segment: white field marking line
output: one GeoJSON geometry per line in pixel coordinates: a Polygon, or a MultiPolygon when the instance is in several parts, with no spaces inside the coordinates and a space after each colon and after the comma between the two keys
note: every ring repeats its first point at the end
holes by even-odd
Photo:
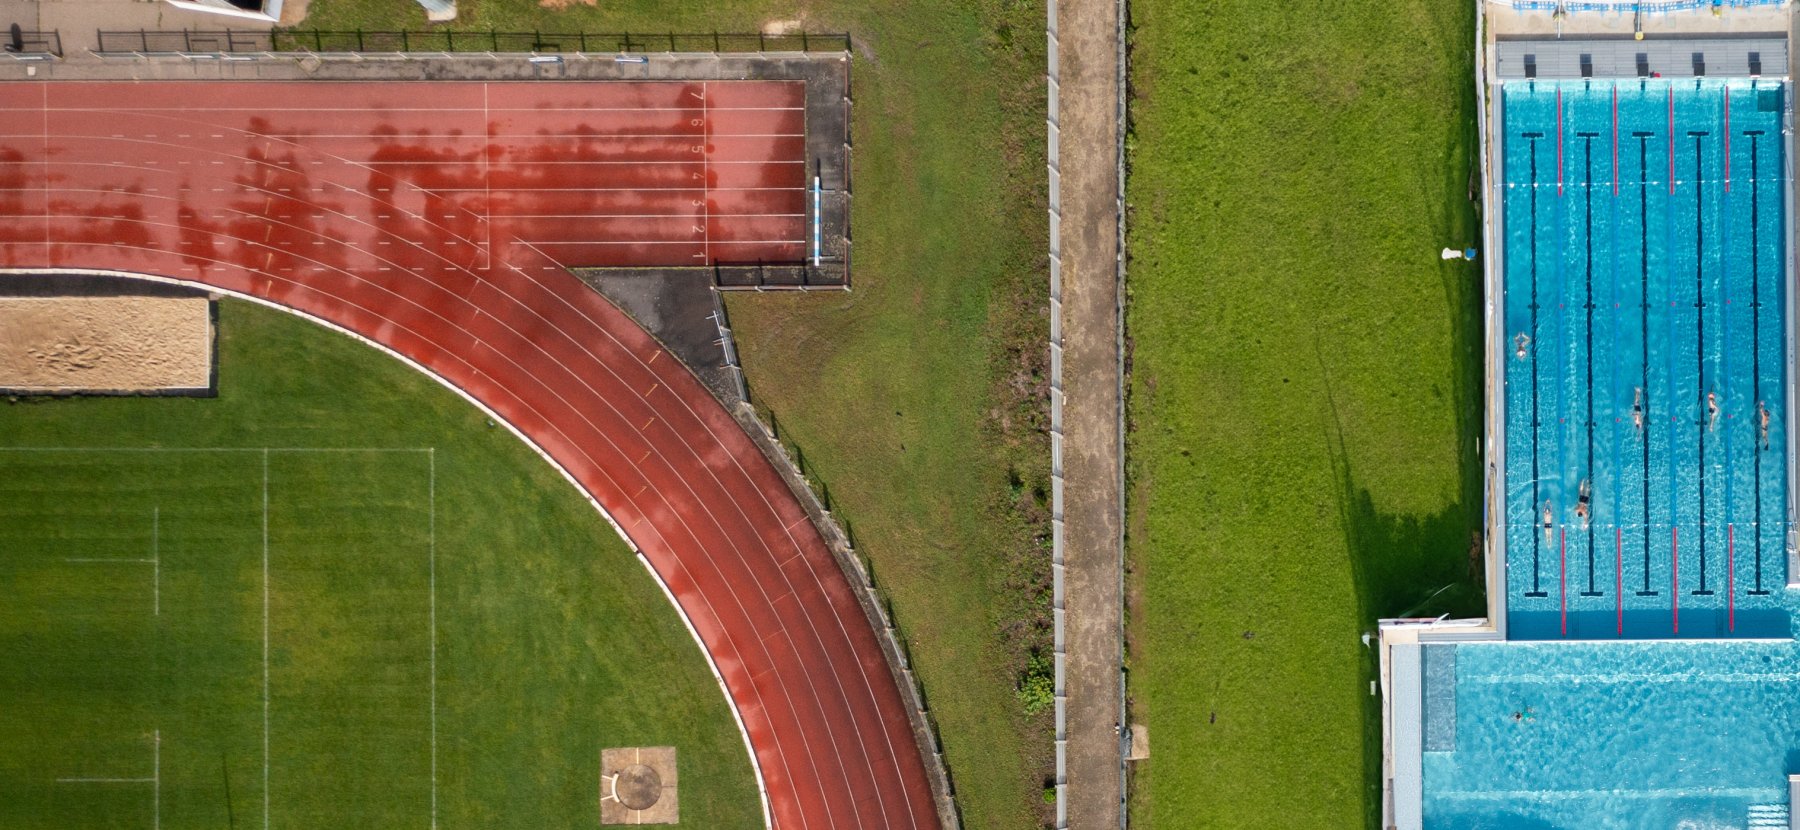
{"type": "MultiPolygon", "coordinates": [[[[93,274],[131,278],[149,282],[194,287],[218,291],[270,309],[287,313],[347,336],[389,356],[443,386],[497,422],[534,451],[584,497],[634,553],[640,564],[660,587],[705,658],[734,719],[755,774],[765,829],[773,826],[772,811],[761,758],[742,715],[740,705],[723,676],[714,653],[664,579],[644,554],[640,545],[572,472],[535,440],[482,401],[427,366],[389,346],[318,315],[281,304],[267,298],[194,280],[108,269],[37,268],[29,269],[0,269],[0,273],[38,274],[49,273],[93,274]]],[[[753,687],[746,690],[749,697],[760,703],[761,693],[753,687]]],[[[620,487],[620,482],[601,470],[605,483],[620,487]]],[[[526,411],[543,421],[543,413],[526,403],[526,411]]],[[[708,597],[700,600],[706,609],[718,613],[708,597]]],[[[552,425],[548,428],[559,437],[570,440],[562,430],[552,425]]],[[[222,260],[207,260],[225,267],[242,267],[222,260]]],[[[659,530],[652,526],[651,534],[667,545],[659,530]]],[[[575,450],[592,463],[593,457],[577,446],[575,450]]],[[[742,600],[730,591],[730,597],[742,607],[742,600]]],[[[133,250],[151,252],[151,248],[131,246],[133,250]]],[[[778,751],[781,738],[772,735],[778,751]]],[[[345,302],[347,307],[362,308],[353,303],[345,302]]],[[[292,285],[292,280],[274,277],[292,285]]],[[[719,644],[731,648],[730,642],[719,644]]]]}
{"type": "Polygon", "coordinates": [[[430,673],[431,769],[432,779],[431,804],[431,827],[436,830],[438,821],[437,688],[437,664],[436,592],[435,581],[436,564],[435,501],[435,447],[428,452],[428,554],[430,581],[429,608],[431,660],[430,673]]]}
{"type": "MultiPolygon", "coordinates": [[[[374,171],[375,165],[384,163],[386,162],[368,162],[358,161],[329,154],[321,153],[329,158],[333,158],[353,167],[360,167],[374,171]]],[[[278,165],[274,165],[264,161],[237,156],[227,155],[228,158],[242,161],[245,164],[260,164],[264,166],[272,167],[281,172],[290,172],[278,165]]],[[[461,268],[462,266],[450,261],[441,254],[432,249],[413,243],[415,247],[429,254],[453,267],[461,268]]],[[[359,193],[375,201],[379,204],[386,204],[391,207],[394,206],[390,203],[383,203],[372,193],[361,189],[339,184],[335,186],[343,187],[347,192],[359,193]]],[[[303,151],[318,153],[321,152],[314,148],[310,148],[305,145],[289,142],[290,146],[303,151]]],[[[454,239],[462,239],[456,234],[451,232],[446,228],[434,222],[430,222],[432,226],[446,232],[446,235],[454,239]]],[[[361,225],[370,225],[370,223],[358,217],[347,214],[341,214],[347,219],[361,225]]],[[[161,168],[151,169],[147,168],[134,168],[145,172],[160,173],[165,171],[161,168]]],[[[732,162],[717,162],[720,163],[739,163],[756,164],[771,163],[773,162],[750,161],[739,162],[734,161],[732,162]]],[[[491,258],[491,224],[489,227],[489,245],[487,249],[489,258],[491,258]]],[[[186,145],[179,145],[168,142],[152,142],[166,145],[170,147],[183,147],[186,145]]],[[[487,223],[491,221],[491,217],[476,216],[477,220],[487,223]]],[[[59,216],[46,216],[46,221],[67,218],[59,216]]],[[[785,164],[805,164],[804,160],[788,162],[778,162],[785,164]]],[[[152,222],[146,223],[141,220],[137,220],[139,224],[162,224],[166,225],[168,223],[156,223],[152,222]]],[[[115,242],[115,247],[126,247],[122,241],[115,242]]],[[[648,163],[666,164],[671,163],[685,163],[683,162],[643,162],[648,163]]],[[[67,162],[67,164],[90,164],[81,162],[67,162]]],[[[467,242],[472,245],[475,244],[474,240],[461,240],[467,242]]],[[[243,241],[228,237],[226,241],[243,241]]],[[[99,165],[96,163],[91,163],[97,166],[112,167],[108,165],[99,165]]],[[[636,162],[616,162],[619,163],[638,163],[636,162]]],[[[747,244],[759,244],[752,242],[747,242],[747,244]]],[[[586,163],[584,162],[567,162],[570,163],[586,163]]],[[[259,189],[255,188],[249,188],[253,191],[259,189]]],[[[212,234],[215,236],[220,236],[223,234],[212,234]]],[[[272,276],[265,272],[264,276],[272,276]]],[[[154,198],[167,198],[165,197],[151,197],[154,198]]],[[[20,216],[19,218],[32,218],[20,216]]],[[[552,162],[555,163],[565,163],[563,162],[552,162]]],[[[48,234],[48,227],[45,232],[48,234]]],[[[137,139],[127,139],[133,141],[137,139]]],[[[116,161],[113,165],[117,165],[116,161]]],[[[268,194],[272,196],[275,194],[268,194]]]]}
{"type": "MultiPolygon", "coordinates": [[[[39,82],[42,90],[41,134],[42,142],[42,192],[44,208],[47,215],[50,211],[50,167],[48,122],[50,110],[48,100],[48,82],[39,82]]],[[[45,254],[47,260],[51,244],[50,222],[46,216],[44,224],[44,244],[46,248],[45,254]]]]}
{"type": "MultiPolygon", "coordinates": [[[[207,113],[241,112],[268,113],[268,107],[221,107],[209,106],[204,108],[184,107],[57,107],[50,111],[80,113],[136,114],[165,112],[192,115],[207,113]]],[[[364,112],[379,115],[394,112],[420,112],[430,114],[457,112],[474,112],[474,107],[433,107],[411,108],[400,107],[376,109],[352,108],[298,108],[282,107],[281,112],[318,112],[342,115],[364,112]]],[[[687,109],[679,106],[658,107],[599,107],[557,108],[558,113],[583,112],[647,112],[662,113],[687,109]]],[[[717,109],[750,112],[772,112],[803,111],[805,107],[757,106],[753,107],[721,107],[717,109]]],[[[501,107],[491,110],[500,113],[515,112],[541,113],[542,109],[501,107]]]]}
{"type": "MultiPolygon", "coordinates": [[[[596,140],[619,139],[675,139],[692,138],[691,134],[637,133],[600,134],[509,133],[495,132],[493,138],[546,139],[575,139],[596,140]]],[[[257,132],[256,136],[287,141],[299,139],[391,139],[392,135],[374,134],[268,133],[257,132]]],[[[478,140],[478,136],[448,133],[406,133],[407,138],[439,140],[449,142],[478,140]]],[[[128,141],[155,137],[151,134],[131,135],[121,134],[104,136],[90,134],[53,135],[52,137],[128,141]]],[[[721,133],[714,136],[723,138],[802,138],[804,133],[778,133],[721,133]]],[[[38,138],[37,134],[25,135],[0,133],[0,138],[38,138]]],[[[729,108],[716,108],[723,112],[729,108]]],[[[1582,187],[1578,182],[1572,186],[1582,187]]],[[[670,111],[679,112],[688,108],[670,111]]]]}
{"type": "Polygon", "coordinates": [[[269,568],[269,451],[265,449],[262,454],[262,549],[263,595],[262,657],[263,671],[262,685],[263,709],[263,812],[265,830],[270,826],[269,758],[270,748],[269,726],[270,720],[269,688],[270,684],[269,653],[269,621],[270,617],[269,568]]]}
{"type": "MultiPolygon", "coordinates": [[[[551,289],[526,272],[521,272],[552,299],[565,305],[592,325],[598,333],[612,342],[633,358],[636,368],[655,376],[655,370],[627,343],[622,342],[617,334],[592,318],[586,311],[571,304],[567,297],[551,289]]],[[[693,483],[683,480],[682,485],[690,497],[694,499],[705,519],[709,521],[715,531],[723,535],[723,546],[728,547],[740,562],[751,565],[752,554],[739,546],[731,531],[727,529],[723,517],[712,509],[710,502],[702,498],[693,483]]],[[[750,586],[754,591],[740,595],[735,586],[727,582],[725,591],[740,613],[748,617],[749,613],[745,597],[759,598],[765,606],[772,607],[777,597],[771,594],[771,587],[754,580],[750,586]]],[[[757,523],[750,518],[749,507],[730,495],[730,488],[726,487],[718,472],[707,467],[707,475],[726,495],[722,497],[746,524],[754,527],[757,523]]],[[[707,421],[684,399],[678,396],[673,399],[695,424],[711,438],[715,444],[723,446],[725,442],[707,421]]],[[[756,481],[733,457],[733,466],[777,522],[781,521],[781,515],[768,500],[768,495],[761,490],[756,481]]],[[[797,754],[801,755],[817,779],[823,781],[825,777],[819,766],[823,751],[810,748],[811,739],[803,735],[800,740],[803,747],[797,754]]],[[[600,367],[618,381],[624,382],[614,364],[604,361],[586,345],[576,340],[574,335],[557,326],[555,333],[575,343],[576,348],[587,352],[592,359],[600,362],[600,367]]],[[[677,446],[668,449],[684,451],[698,462],[702,451],[691,441],[665,416],[661,416],[664,424],[675,434],[677,446]]],[[[663,450],[662,446],[641,429],[636,429],[634,433],[650,444],[659,461],[672,467],[676,465],[663,450]]],[[[701,540],[701,533],[684,518],[677,518],[678,525],[696,545],[704,549],[707,544],[701,540]]],[[[862,758],[870,776],[874,775],[873,764],[861,730],[854,730],[854,737],[863,751],[862,758]]],[[[808,614],[804,619],[814,642],[823,649],[825,640],[816,621],[808,614]]],[[[847,702],[850,696],[848,690],[844,688],[844,679],[828,666],[824,668],[829,680],[833,681],[843,699],[847,702]]],[[[577,381],[602,403],[617,414],[617,410],[608,397],[599,393],[583,378],[577,375],[577,381]]],[[[890,759],[897,775],[899,768],[898,756],[894,754],[893,741],[880,723],[876,725],[889,749],[890,759]]],[[[786,686],[781,689],[782,698],[787,702],[789,710],[797,718],[803,718],[796,702],[786,686]]],[[[859,664],[857,669],[864,682],[864,688],[871,703],[875,700],[874,689],[866,671],[859,664]]],[[[832,609],[831,621],[836,623],[840,633],[846,641],[851,639],[842,616],[832,609]]],[[[780,571],[777,576],[781,583],[785,585],[785,593],[797,593],[794,578],[780,571]]],[[[836,745],[836,731],[828,719],[822,719],[826,743],[836,745]]],[[[815,681],[811,668],[803,665],[804,682],[816,688],[823,688],[823,681],[815,681]]],[[[839,757],[837,769],[847,788],[851,773],[843,758],[839,757]]],[[[757,644],[763,652],[765,658],[773,665],[775,661],[766,641],[759,640],[757,644]]],[[[660,499],[665,509],[674,509],[673,505],[666,494],[658,490],[653,498],[660,499]]],[[[805,549],[790,530],[786,534],[795,551],[804,553],[805,549]]],[[[674,546],[653,524],[649,531],[661,538],[672,550],[674,546]]],[[[600,438],[618,450],[617,442],[603,432],[600,438]]],[[[823,589],[827,587],[817,574],[813,573],[813,584],[823,589]]],[[[551,391],[565,406],[575,406],[558,392],[551,391]]],[[[764,542],[763,549],[773,556],[774,551],[764,542]]],[[[549,259],[542,251],[525,242],[542,256],[549,259]]],[[[689,570],[678,558],[677,563],[685,571],[689,570]]],[[[815,704],[822,716],[823,703],[815,704]]],[[[779,745],[782,739],[777,735],[774,741],[779,745]]],[[[514,301],[523,306],[523,302],[514,297],[514,301]]],[[[794,644],[793,636],[789,635],[790,643],[794,644]]],[[[530,375],[542,385],[542,380],[530,375]]],[[[857,718],[852,711],[853,724],[857,718]]],[[[538,314],[527,306],[527,311],[538,314]]],[[[718,566],[714,564],[715,572],[719,572],[718,566]]],[[[910,801],[906,801],[908,808],[910,812],[910,801]]],[[[589,421],[590,428],[597,428],[589,421]]],[[[654,568],[650,568],[652,574],[656,573],[654,568]]],[[[709,610],[712,603],[708,599],[709,610]]],[[[776,752],[784,752],[778,747],[776,752]]],[[[545,347],[539,346],[540,352],[545,347]]]]}
{"type": "MultiPolygon", "coordinates": [[[[511,191],[523,193],[558,192],[593,193],[624,192],[633,193],[670,191],[675,192],[697,190],[693,187],[645,187],[623,188],[587,187],[510,187],[511,191]]],[[[782,192],[791,191],[804,193],[809,190],[809,186],[790,187],[745,187],[716,187],[711,189],[715,192],[758,192],[769,191],[782,192]]],[[[445,188],[432,188],[435,193],[447,193],[474,192],[474,188],[445,188]]],[[[16,189],[0,187],[0,193],[16,189]]],[[[112,193],[119,191],[102,191],[112,193]]]]}
{"type": "MultiPolygon", "coordinates": [[[[581,245],[585,246],[608,245],[692,245],[691,240],[628,240],[580,241],[519,240],[528,244],[539,247],[554,246],[568,246],[581,245]]],[[[734,240],[720,243],[725,245],[804,244],[806,239],[734,240]]],[[[557,266],[560,271],[563,266],[557,266]]]]}
{"type": "MultiPolygon", "coordinates": [[[[371,163],[334,155],[303,144],[288,142],[288,146],[296,150],[324,156],[329,159],[340,161],[349,166],[376,172],[371,163]]],[[[122,165],[117,161],[109,165],[96,162],[63,161],[64,166],[92,166],[101,167],[110,171],[121,169],[131,169],[146,173],[173,174],[172,170],[159,167],[150,168],[122,165]]],[[[348,193],[359,195],[378,205],[399,209],[393,201],[384,201],[373,191],[360,186],[354,187],[331,181],[332,186],[341,188],[348,193]]],[[[222,155],[228,160],[271,168],[280,173],[293,172],[286,168],[266,161],[233,154],[214,152],[214,155],[222,155]]],[[[390,236],[397,236],[377,228],[370,222],[360,217],[339,211],[332,211],[356,224],[368,227],[390,236]]],[[[428,222],[431,226],[443,232],[446,237],[473,245],[478,244],[472,239],[467,239],[436,222],[428,222]]],[[[433,248],[415,244],[414,247],[458,269],[470,270],[445,258],[433,248]]],[[[192,151],[193,146],[164,141],[144,142],[138,139],[124,139],[131,142],[155,144],[179,150],[192,151]]],[[[252,193],[262,193],[272,196],[280,195],[266,189],[252,186],[239,188],[252,193]]],[[[215,237],[223,237],[228,242],[242,243],[248,240],[217,233],[210,233],[215,237]]],[[[140,220],[132,220],[137,224],[158,225],[175,228],[171,223],[140,220]]],[[[234,210],[231,212],[264,221],[269,221],[265,216],[234,210]]],[[[479,221],[488,221],[485,217],[470,211],[465,211],[479,221]]],[[[208,260],[235,267],[245,268],[238,263],[208,260]]],[[[47,219],[87,218],[47,215],[47,219]]],[[[262,138],[257,134],[242,131],[237,131],[248,137],[262,138]]],[[[144,196],[140,194],[140,198],[161,198],[174,201],[173,197],[160,197],[144,196]]],[[[111,247],[128,247],[121,241],[111,247]]],[[[82,139],[100,140],[93,136],[81,136],[82,139]]],[[[21,215],[15,219],[34,218],[30,216],[21,215]]],[[[280,198],[289,199],[295,198],[283,194],[280,198]]],[[[276,223],[291,227],[291,223],[276,223]]],[[[77,189],[67,189],[76,192],[84,192],[77,189]]],[[[216,160],[212,164],[223,164],[216,160]]],[[[312,231],[313,235],[322,235],[312,231]]],[[[340,269],[333,269],[348,274],[340,269]]]]}
{"type": "Polygon", "coordinates": [[[160,830],[160,729],[153,731],[153,775],[149,777],[126,778],[86,777],[65,777],[54,779],[58,783],[97,784],[134,784],[151,783],[153,787],[153,827],[160,830]]]}
{"type": "MultiPolygon", "coordinates": [[[[691,160],[546,160],[530,162],[532,166],[547,165],[648,165],[691,164],[691,160]]],[[[396,165],[412,167],[429,166],[443,166],[466,167],[465,161],[430,160],[408,161],[371,161],[356,162],[356,164],[371,166],[392,166],[396,165]]],[[[804,165],[808,162],[804,159],[790,160],[779,159],[769,160],[756,160],[714,160],[714,164],[794,165],[804,165]]]]}
{"type": "Polygon", "coordinates": [[[701,93],[702,161],[703,168],[702,177],[703,248],[702,265],[711,264],[710,249],[710,202],[711,188],[710,183],[711,127],[707,96],[707,83],[703,80],[701,93]]]}
{"type": "MultiPolygon", "coordinates": [[[[502,214],[509,219],[679,219],[686,218],[684,214],[676,213],[661,214],[651,213],[618,214],[608,213],[595,213],[593,214],[502,214]]],[[[720,218],[782,218],[805,217],[808,213],[719,213],[720,218]]],[[[705,215],[710,217],[710,209],[708,205],[705,215]]],[[[706,194],[711,195],[709,189],[706,194]]]]}
{"type": "Polygon", "coordinates": [[[160,729],[154,731],[153,740],[153,829],[160,830],[160,729]]]}
{"type": "MultiPolygon", "coordinates": [[[[220,265],[234,265],[234,263],[220,263],[220,265]]],[[[568,302],[567,301],[564,296],[559,298],[564,302],[568,302]]],[[[355,302],[346,302],[351,306],[355,306],[355,302]]],[[[417,301],[411,301],[407,298],[407,302],[414,302],[415,305],[417,301]]],[[[356,279],[355,275],[351,275],[352,279],[356,279]]],[[[275,277],[275,279],[279,279],[279,277],[275,277]]],[[[386,317],[383,314],[382,317],[386,317]]],[[[590,319],[589,322],[593,322],[590,319]]],[[[451,235],[454,236],[454,234],[451,235]]],[[[283,280],[286,281],[286,279],[283,280]]],[[[395,296],[398,297],[398,295],[395,296]]],[[[423,306],[420,307],[423,308],[423,306]]],[[[433,314],[436,315],[436,313],[433,314]]],[[[582,316],[585,317],[585,315],[582,316]]]]}
{"type": "Polygon", "coordinates": [[[153,574],[153,616],[160,616],[160,506],[155,506],[153,512],[152,556],[153,574]]]}
{"type": "Polygon", "coordinates": [[[484,194],[482,219],[486,230],[486,248],[483,270],[491,270],[493,245],[492,230],[494,213],[491,192],[491,157],[489,147],[494,137],[489,107],[489,84],[482,83],[483,101],[483,124],[482,171],[484,194]]]}

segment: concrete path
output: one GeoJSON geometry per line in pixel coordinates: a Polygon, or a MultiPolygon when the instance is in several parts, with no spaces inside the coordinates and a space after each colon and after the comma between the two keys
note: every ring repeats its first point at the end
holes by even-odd
{"type": "Polygon", "coordinates": [[[98,45],[97,32],[102,29],[111,30],[268,30],[273,24],[225,15],[184,10],[163,2],[146,2],[142,0],[0,0],[0,29],[15,23],[28,31],[59,31],[66,57],[86,56],[86,51],[98,45]]]}
{"type": "Polygon", "coordinates": [[[1057,0],[1062,271],[1064,542],[1066,680],[1066,807],[1069,827],[1081,830],[1117,829],[1122,819],[1122,515],[1121,327],[1118,220],[1118,0],[1057,0]]]}

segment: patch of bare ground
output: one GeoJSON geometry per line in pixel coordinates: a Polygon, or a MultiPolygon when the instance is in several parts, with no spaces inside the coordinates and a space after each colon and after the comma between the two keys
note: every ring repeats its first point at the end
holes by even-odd
{"type": "Polygon", "coordinates": [[[135,297],[0,297],[0,389],[29,393],[124,392],[202,389],[210,385],[213,341],[209,301],[201,298],[135,297]]]}

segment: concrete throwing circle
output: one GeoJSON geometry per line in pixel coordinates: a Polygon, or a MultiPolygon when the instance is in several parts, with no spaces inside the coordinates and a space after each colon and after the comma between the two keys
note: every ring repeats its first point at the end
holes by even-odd
{"type": "Polygon", "coordinates": [[[635,764],[622,769],[617,775],[614,782],[614,795],[620,803],[633,810],[646,810],[658,801],[662,792],[661,776],[652,768],[643,764],[635,764]]]}

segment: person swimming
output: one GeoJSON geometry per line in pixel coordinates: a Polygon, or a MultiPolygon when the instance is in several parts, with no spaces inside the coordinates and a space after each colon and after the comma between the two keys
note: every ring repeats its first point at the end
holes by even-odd
{"type": "Polygon", "coordinates": [[[1717,401],[1717,396],[1715,392],[1708,392],[1706,401],[1708,416],[1708,431],[1716,430],[1720,412],[1720,408],[1717,401]]]}
{"type": "Polygon", "coordinates": [[[1522,360],[1526,358],[1531,340],[1529,336],[1523,332],[1519,332],[1514,338],[1515,352],[1516,357],[1522,360]]]}
{"type": "Polygon", "coordinates": [[[1545,500],[1541,522],[1545,539],[1547,545],[1551,541],[1554,524],[1554,514],[1551,500],[1545,500]]]}
{"type": "Polygon", "coordinates": [[[1585,523],[1591,518],[1591,489],[1589,480],[1583,479],[1580,483],[1577,503],[1574,509],[1575,515],[1585,523]]]}
{"type": "Polygon", "coordinates": [[[1758,424],[1761,447],[1766,451],[1769,447],[1769,430],[1771,418],[1769,411],[1763,401],[1758,401],[1758,424]]]}
{"type": "Polygon", "coordinates": [[[1634,397],[1631,409],[1631,417],[1634,429],[1641,433],[1644,429],[1643,388],[1639,387],[1634,390],[1634,397]]]}

